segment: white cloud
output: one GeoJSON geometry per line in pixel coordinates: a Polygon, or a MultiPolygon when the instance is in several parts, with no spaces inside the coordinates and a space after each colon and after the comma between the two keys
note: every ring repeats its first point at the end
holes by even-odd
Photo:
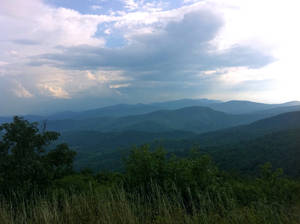
{"type": "Polygon", "coordinates": [[[122,84],[118,84],[110,85],[109,87],[113,89],[124,88],[124,87],[128,87],[131,85],[129,83],[126,83],[122,84]]]}
{"type": "Polygon", "coordinates": [[[26,89],[22,86],[22,84],[16,81],[15,80],[15,85],[12,90],[15,95],[20,98],[32,98],[33,96],[33,94],[32,94],[26,89]]]}
{"type": "Polygon", "coordinates": [[[5,33],[5,39],[10,41],[22,39],[26,40],[35,41],[40,44],[55,46],[60,45],[67,46],[71,46],[84,44],[91,45],[104,45],[104,39],[94,37],[99,24],[113,20],[110,16],[100,15],[84,15],[70,9],[60,8],[52,8],[42,3],[42,1],[36,0],[27,0],[23,7],[22,5],[26,1],[16,0],[4,1],[4,6],[1,2],[0,12],[2,13],[0,23],[3,33],[5,33]]]}
{"type": "Polygon", "coordinates": [[[89,80],[97,80],[96,76],[89,71],[88,72],[87,70],[86,75],[89,80]]]}
{"type": "Polygon", "coordinates": [[[92,4],[91,9],[97,11],[95,10],[99,10],[103,8],[102,6],[98,5],[93,5],[92,4]]]}
{"type": "Polygon", "coordinates": [[[42,93],[43,93],[48,96],[51,96],[56,98],[69,99],[70,97],[69,93],[64,90],[63,88],[56,85],[42,84],[38,84],[38,86],[42,93]]]}
{"type": "Polygon", "coordinates": [[[139,6],[139,4],[134,0],[123,0],[124,4],[125,4],[125,8],[129,9],[130,10],[136,10],[139,6]]]}

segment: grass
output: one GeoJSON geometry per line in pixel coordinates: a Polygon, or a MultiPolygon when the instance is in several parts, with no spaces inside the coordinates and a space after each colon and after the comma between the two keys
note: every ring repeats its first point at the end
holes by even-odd
{"type": "Polygon", "coordinates": [[[31,200],[21,200],[17,203],[3,198],[0,203],[0,224],[59,224],[63,223],[70,224],[82,224],[86,223],[101,224],[135,224],[139,223],[148,224],[175,224],[204,223],[212,224],[216,223],[220,224],[261,223],[279,224],[283,223],[292,224],[300,223],[299,211],[299,207],[294,209],[274,203],[255,202],[247,206],[242,206],[228,194],[219,193],[213,197],[208,192],[200,195],[192,199],[187,206],[183,198],[178,194],[164,194],[155,188],[152,195],[133,193],[127,193],[122,189],[91,189],[84,193],[68,193],[59,191],[46,196],[37,195],[31,200]]]}

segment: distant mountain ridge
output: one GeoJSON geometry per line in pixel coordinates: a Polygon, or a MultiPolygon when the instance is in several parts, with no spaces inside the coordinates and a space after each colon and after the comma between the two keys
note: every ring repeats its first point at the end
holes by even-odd
{"type": "Polygon", "coordinates": [[[259,114],[264,114],[268,116],[277,115],[283,113],[291,112],[300,111],[300,105],[294,105],[292,106],[283,106],[269,109],[256,112],[254,113],[259,114]]]}
{"type": "MultiPolygon", "coordinates": [[[[279,104],[269,104],[259,103],[248,101],[239,101],[235,100],[224,102],[216,100],[204,99],[182,99],[178,100],[168,101],[162,102],[158,102],[147,104],[137,103],[139,104],[120,104],[109,106],[93,109],[77,112],[71,111],[67,111],[61,112],[46,116],[32,115],[24,115],[25,119],[32,121],[51,120],[62,120],[69,119],[76,120],[92,118],[99,117],[122,117],[126,116],[144,114],[160,110],[175,110],[186,107],[199,106],[208,107],[215,110],[227,113],[237,114],[252,113],[264,113],[268,116],[279,114],[281,110],[276,108],[286,108],[282,110],[284,112],[295,111],[297,106],[300,106],[300,101],[293,101],[285,103],[279,104]],[[274,110],[271,114],[269,110],[274,110]]],[[[0,124],[5,122],[9,122],[13,119],[10,117],[0,117],[0,124]]]]}
{"type": "MultiPolygon", "coordinates": [[[[215,110],[224,112],[228,113],[237,114],[252,113],[262,111],[264,111],[276,108],[287,107],[292,106],[296,106],[300,105],[300,101],[293,101],[280,104],[267,104],[254,102],[248,101],[241,101],[234,100],[230,101],[216,104],[212,104],[208,106],[215,110]]],[[[285,111],[288,112],[290,111],[285,111]]]]}
{"type": "Polygon", "coordinates": [[[280,104],[270,104],[260,103],[248,101],[239,101],[235,100],[224,102],[216,100],[202,99],[183,99],[171,101],[161,102],[148,104],[144,104],[140,103],[136,104],[120,104],[104,107],[88,110],[80,112],[64,112],[55,114],[47,117],[49,120],[68,119],[83,119],[93,117],[99,117],[103,116],[118,117],[143,114],[153,112],[159,110],[175,110],[187,107],[197,106],[201,106],[208,107],[215,110],[227,113],[239,114],[248,113],[252,113],[266,110],[275,108],[295,106],[300,106],[300,101],[293,101],[280,104]]]}
{"type": "Polygon", "coordinates": [[[185,145],[185,148],[189,148],[194,145],[197,145],[201,147],[215,146],[238,143],[242,141],[246,141],[260,137],[265,135],[282,131],[300,129],[300,111],[295,112],[291,112],[282,114],[272,117],[259,120],[254,122],[250,124],[233,127],[206,133],[196,135],[188,139],[183,140],[182,142],[178,141],[169,142],[165,142],[165,145],[169,148],[174,148],[178,149],[185,145]]]}
{"type": "Polygon", "coordinates": [[[213,100],[205,99],[183,99],[179,100],[170,101],[145,104],[141,103],[133,104],[118,104],[89,110],[78,112],[67,112],[57,113],[47,117],[49,120],[72,119],[82,119],[94,117],[120,117],[134,115],[144,114],[160,110],[174,110],[186,107],[197,106],[205,106],[217,103],[221,103],[222,101],[213,100]]]}
{"type": "Polygon", "coordinates": [[[207,107],[193,106],[195,107],[187,107],[175,110],[161,110],[144,114],[119,117],[101,117],[78,120],[64,120],[48,121],[47,126],[50,130],[62,131],[79,130],[90,130],[106,132],[118,132],[128,130],[142,131],[151,132],[172,131],[178,130],[189,131],[198,133],[202,133],[243,124],[246,124],[259,119],[264,116],[255,114],[239,115],[227,114],[223,112],[216,111],[207,107]]]}

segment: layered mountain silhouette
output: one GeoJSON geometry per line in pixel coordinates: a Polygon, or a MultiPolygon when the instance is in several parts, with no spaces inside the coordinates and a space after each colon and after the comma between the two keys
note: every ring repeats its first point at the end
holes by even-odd
{"type": "MultiPolygon", "coordinates": [[[[122,104],[79,112],[68,111],[47,116],[28,115],[23,117],[30,121],[46,121],[47,129],[61,132],[60,142],[66,142],[79,153],[76,158],[76,167],[79,168],[88,166],[94,170],[105,169],[120,169],[123,157],[127,155],[133,145],[138,145],[147,143],[154,147],[163,146],[171,153],[184,156],[192,148],[199,148],[201,152],[210,154],[222,168],[233,169],[245,172],[250,172],[263,162],[269,161],[273,163],[275,167],[283,167],[289,175],[300,176],[298,166],[299,162],[300,116],[300,102],[294,101],[281,104],[266,104],[247,101],[231,101],[225,102],[203,99],[183,99],[179,100],[148,104],[122,104]]],[[[13,117],[0,117],[0,123],[10,122],[13,117]]]]}
{"type": "MultiPolygon", "coordinates": [[[[295,165],[300,163],[300,157],[294,157],[299,154],[300,124],[300,112],[289,112],[265,119],[260,120],[247,125],[243,125],[211,132],[196,135],[190,132],[166,132],[156,133],[129,131],[121,132],[116,135],[106,134],[112,138],[107,137],[107,141],[97,137],[96,143],[88,146],[90,147],[82,147],[83,142],[91,142],[88,137],[80,139],[81,145],[77,142],[77,146],[81,149],[77,162],[77,166],[80,167],[89,164],[92,169],[119,169],[123,157],[127,156],[132,146],[147,143],[151,144],[153,149],[161,146],[167,149],[170,153],[174,153],[180,156],[186,156],[191,148],[198,148],[201,152],[210,154],[221,167],[228,169],[233,169],[250,172],[260,164],[269,161],[273,163],[275,167],[284,167],[288,175],[297,175],[298,166],[295,165]],[[289,164],[295,164],[290,167],[289,164]]],[[[68,139],[77,139],[78,132],[68,134],[68,139]]]]}
{"type": "MultiPolygon", "coordinates": [[[[183,99],[179,100],[169,101],[163,102],[159,102],[148,104],[120,104],[104,107],[77,112],[71,111],[66,111],[53,114],[47,116],[31,115],[25,115],[24,117],[29,120],[33,121],[46,120],[59,120],[72,119],[72,120],[93,118],[98,117],[120,117],[134,115],[144,114],[160,110],[175,110],[187,107],[199,106],[206,107],[222,112],[235,114],[254,113],[258,112],[263,113],[270,115],[270,110],[274,110],[271,115],[273,115],[284,112],[295,111],[297,107],[292,106],[300,106],[300,101],[293,101],[281,104],[269,104],[259,103],[248,101],[232,101],[224,102],[215,100],[203,99],[183,99]],[[282,112],[280,110],[283,106],[282,112]]],[[[0,117],[0,123],[8,122],[11,121],[11,117],[0,117]]]]}
{"type": "Polygon", "coordinates": [[[195,107],[188,107],[176,110],[161,110],[145,114],[120,117],[101,117],[85,119],[63,120],[49,121],[47,125],[50,130],[62,131],[79,130],[88,130],[108,132],[117,132],[129,130],[152,132],[156,132],[180,130],[196,132],[197,133],[202,133],[252,122],[259,119],[264,116],[260,114],[255,114],[235,115],[213,110],[207,107],[193,106],[195,107]]]}

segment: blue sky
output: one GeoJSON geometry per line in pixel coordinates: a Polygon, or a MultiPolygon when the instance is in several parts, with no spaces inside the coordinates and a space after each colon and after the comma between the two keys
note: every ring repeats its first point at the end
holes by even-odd
{"type": "Polygon", "coordinates": [[[0,25],[2,30],[0,39],[0,115],[35,113],[49,113],[65,110],[80,110],[118,103],[144,103],[182,98],[208,98],[224,100],[238,99],[274,103],[300,99],[300,92],[298,88],[300,77],[297,58],[300,48],[299,43],[300,35],[298,29],[299,14],[296,9],[300,6],[297,1],[241,0],[178,0],[174,1],[126,0],[2,0],[0,10],[0,25]]]}
{"type": "Polygon", "coordinates": [[[183,0],[163,1],[153,1],[149,0],[139,1],[134,1],[112,0],[46,0],[45,3],[50,5],[54,7],[60,7],[72,9],[77,11],[83,14],[110,14],[111,11],[124,11],[128,12],[137,11],[136,9],[132,9],[135,4],[141,4],[145,5],[150,3],[151,4],[158,4],[163,5],[164,10],[168,9],[168,10],[177,8],[183,6],[183,0]]]}

